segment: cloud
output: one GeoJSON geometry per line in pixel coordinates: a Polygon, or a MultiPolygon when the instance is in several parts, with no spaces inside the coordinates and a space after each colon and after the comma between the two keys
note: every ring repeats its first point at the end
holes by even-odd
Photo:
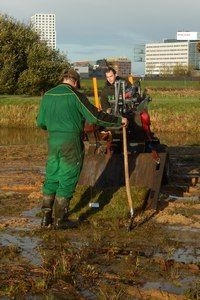
{"type": "Polygon", "coordinates": [[[155,42],[162,41],[163,38],[175,38],[177,30],[182,30],[199,31],[199,21],[200,1],[192,0],[183,2],[182,0],[170,0],[166,1],[160,0],[145,0],[141,1],[125,0],[118,2],[115,0],[52,0],[1,0],[1,12],[6,13],[23,22],[29,22],[31,16],[36,13],[56,13],[57,46],[63,51],[67,52],[70,58],[80,60],[83,58],[92,58],[90,59],[112,56],[127,56],[132,59],[135,45],[142,43],[155,42]]]}

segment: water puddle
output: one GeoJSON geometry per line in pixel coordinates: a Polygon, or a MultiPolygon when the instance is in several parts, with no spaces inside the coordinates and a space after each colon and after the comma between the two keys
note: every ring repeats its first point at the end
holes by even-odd
{"type": "MultiPolygon", "coordinates": [[[[22,256],[27,259],[33,264],[37,266],[41,265],[43,261],[42,258],[37,250],[38,245],[41,241],[39,238],[26,236],[20,237],[18,234],[19,231],[28,231],[33,230],[34,227],[39,227],[40,225],[40,219],[35,216],[38,212],[40,208],[39,207],[35,207],[30,210],[22,212],[22,217],[28,218],[28,222],[24,224],[22,225],[24,226],[15,226],[15,228],[10,229],[6,229],[5,232],[2,232],[0,238],[0,245],[5,246],[9,246],[14,245],[18,247],[20,251],[22,256]]],[[[7,221],[10,218],[6,218],[7,221]]]]}
{"type": "Polygon", "coordinates": [[[37,128],[36,129],[22,128],[11,128],[1,127],[0,130],[0,135],[1,145],[19,145],[38,144],[43,143],[46,141],[46,137],[45,132],[37,128]]]}
{"type": "Polygon", "coordinates": [[[37,213],[41,212],[40,211],[40,207],[35,207],[27,211],[25,211],[21,214],[22,216],[23,217],[28,218],[29,222],[27,223],[27,227],[23,227],[23,230],[31,230],[36,227],[39,227],[41,222],[41,219],[36,217],[37,213]]]}
{"type": "Polygon", "coordinates": [[[31,218],[35,219],[32,221],[36,221],[35,220],[36,217],[35,217],[38,212],[39,214],[40,208],[41,207],[35,207],[31,209],[23,212],[22,215],[23,217],[27,217],[33,219],[31,218]]]}
{"type": "Polygon", "coordinates": [[[184,248],[180,248],[174,249],[170,252],[172,253],[165,253],[167,254],[159,253],[159,252],[154,255],[155,259],[157,256],[158,258],[161,257],[165,259],[166,258],[169,262],[170,260],[172,261],[181,263],[186,264],[198,264],[200,261],[200,248],[190,246],[189,248],[188,246],[184,248]]]}
{"type": "Polygon", "coordinates": [[[29,231],[34,229],[40,227],[41,219],[36,217],[36,214],[40,211],[40,207],[35,207],[27,211],[24,211],[19,218],[13,217],[0,217],[0,221],[3,223],[14,224],[14,228],[12,225],[12,231],[13,229],[17,232],[22,231],[29,231]]]}
{"type": "Polygon", "coordinates": [[[192,264],[199,263],[200,261],[200,249],[191,247],[186,247],[188,248],[180,248],[175,250],[171,258],[177,262],[185,263],[188,264],[192,264]]]}
{"type": "MultiPolygon", "coordinates": [[[[46,143],[46,133],[40,129],[36,128],[11,128],[1,127],[0,130],[0,137],[1,145],[20,145],[37,144],[46,143]]],[[[199,134],[187,133],[168,133],[162,132],[160,133],[159,134],[159,138],[161,142],[162,143],[171,146],[182,145],[186,144],[191,145],[197,145],[200,141],[200,136],[199,134]]]]}
{"type": "Polygon", "coordinates": [[[148,282],[145,284],[144,284],[142,289],[145,290],[149,290],[153,289],[158,290],[165,292],[170,292],[179,295],[183,295],[188,288],[189,287],[195,282],[196,278],[191,276],[192,277],[187,278],[183,278],[181,281],[179,277],[178,283],[176,286],[175,284],[168,282],[160,282],[162,281],[156,282],[148,282]]]}
{"type": "Polygon", "coordinates": [[[169,225],[168,224],[168,229],[173,231],[184,232],[188,232],[189,235],[191,235],[191,232],[200,234],[200,228],[193,227],[189,227],[189,228],[186,226],[181,226],[175,225],[177,226],[169,225]]]}
{"type": "Polygon", "coordinates": [[[14,232],[14,235],[10,233],[6,232],[5,233],[1,233],[0,240],[0,244],[3,246],[9,246],[14,245],[18,247],[20,251],[22,256],[27,259],[33,264],[37,266],[39,266],[41,265],[43,261],[42,258],[37,250],[38,245],[40,241],[41,240],[35,237],[31,237],[23,236],[24,237],[17,236],[14,232]]]}

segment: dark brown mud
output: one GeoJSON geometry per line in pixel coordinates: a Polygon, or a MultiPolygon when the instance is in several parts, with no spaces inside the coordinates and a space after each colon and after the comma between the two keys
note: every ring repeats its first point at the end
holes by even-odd
{"type": "MultiPolygon", "coordinates": [[[[101,212],[94,208],[81,223],[78,228],[61,231],[57,231],[50,229],[45,230],[40,228],[40,218],[41,188],[43,179],[46,154],[46,145],[1,146],[0,195],[0,299],[147,299],[200,299],[200,244],[199,240],[200,226],[200,184],[199,179],[200,157],[200,147],[196,146],[192,147],[187,146],[169,147],[170,157],[170,182],[161,188],[157,212],[146,211],[136,219],[145,221],[128,233],[127,228],[128,216],[120,205],[118,214],[115,209],[120,201],[124,199],[124,206],[128,207],[121,189],[111,196],[101,212]]],[[[82,208],[80,203],[72,202],[72,212],[71,217],[76,221],[82,208]]],[[[85,193],[86,198],[82,198],[82,204],[88,207],[87,195],[82,188],[78,187],[75,196],[76,198],[85,193]]],[[[105,200],[106,193],[100,196],[105,200]]]]}

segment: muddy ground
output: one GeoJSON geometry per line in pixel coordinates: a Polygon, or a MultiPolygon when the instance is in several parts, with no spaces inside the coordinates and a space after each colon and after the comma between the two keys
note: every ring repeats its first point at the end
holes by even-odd
{"type": "Polygon", "coordinates": [[[46,149],[44,145],[21,145],[19,146],[1,146],[0,195],[0,299],[153,299],[200,299],[200,182],[199,178],[200,162],[200,146],[193,146],[169,147],[170,159],[170,180],[168,184],[161,187],[158,204],[157,211],[147,210],[135,220],[145,221],[129,232],[127,228],[129,218],[95,219],[95,212],[92,218],[80,223],[78,227],[64,231],[46,230],[40,228],[40,219],[41,187],[44,175],[44,169],[46,154],[46,149]]]}

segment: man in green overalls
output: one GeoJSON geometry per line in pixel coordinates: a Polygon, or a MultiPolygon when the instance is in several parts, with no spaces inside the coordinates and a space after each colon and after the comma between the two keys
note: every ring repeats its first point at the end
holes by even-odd
{"type": "Polygon", "coordinates": [[[74,69],[70,69],[63,72],[62,79],[62,83],[46,92],[43,97],[41,102],[37,119],[37,125],[41,128],[48,131],[48,155],[46,165],[46,171],[45,180],[43,186],[43,194],[44,196],[42,206],[43,217],[42,220],[42,226],[47,227],[53,224],[55,229],[59,229],[66,228],[68,220],[67,215],[70,201],[77,185],[83,163],[84,155],[84,145],[82,139],[85,121],[89,123],[106,127],[119,126],[127,126],[128,122],[126,118],[120,116],[118,117],[100,111],[93,105],[90,102],[84,94],[79,92],[80,84],[80,76],[74,69]],[[54,209],[54,217],[51,216],[54,209]]]}

